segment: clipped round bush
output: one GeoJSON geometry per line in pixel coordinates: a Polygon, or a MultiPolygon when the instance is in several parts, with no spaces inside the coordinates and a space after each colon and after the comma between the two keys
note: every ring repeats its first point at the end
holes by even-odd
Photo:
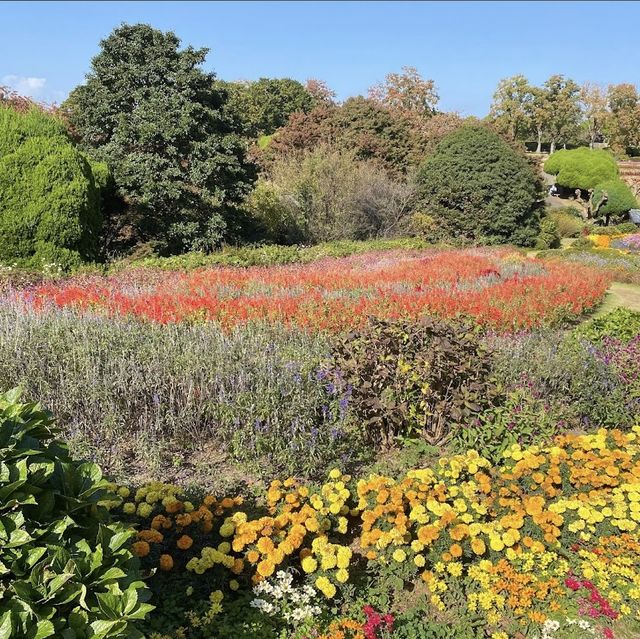
{"type": "Polygon", "coordinates": [[[586,147],[568,150],[564,149],[555,152],[547,159],[544,165],[545,172],[556,176],[556,183],[567,188],[588,190],[593,188],[600,183],[608,180],[615,179],[618,175],[618,168],[615,159],[609,152],[599,149],[590,149],[586,147]]]}
{"type": "Polygon", "coordinates": [[[637,206],[637,201],[631,190],[626,183],[618,179],[614,179],[600,183],[595,187],[593,195],[593,202],[597,205],[602,199],[604,193],[607,193],[607,202],[598,208],[597,217],[608,216],[617,216],[627,212],[631,209],[637,206]]]}
{"type": "Polygon", "coordinates": [[[21,114],[0,106],[0,262],[40,268],[44,265],[54,263],[66,269],[76,266],[85,260],[95,257],[101,222],[99,195],[91,167],[86,159],[64,135],[60,124],[51,116],[35,111],[21,114]]]}
{"type": "Polygon", "coordinates": [[[423,437],[429,444],[438,444],[447,440],[455,428],[463,426],[494,404],[500,393],[491,376],[492,356],[479,342],[477,329],[463,323],[442,321],[428,316],[416,322],[402,320],[392,321],[373,319],[363,328],[340,339],[333,347],[333,372],[337,385],[351,389],[350,407],[357,424],[363,426],[368,440],[389,445],[395,436],[423,437]]]}
{"type": "Polygon", "coordinates": [[[480,125],[467,125],[447,135],[421,167],[418,177],[422,209],[436,221],[445,236],[489,243],[511,242],[520,245],[533,245],[538,232],[539,218],[536,205],[540,194],[540,183],[533,169],[522,156],[495,133],[480,125]]]}
{"type": "Polygon", "coordinates": [[[133,531],[119,524],[109,522],[108,511],[98,503],[109,496],[99,467],[92,463],[82,463],[72,460],[65,445],[57,440],[51,417],[36,404],[19,404],[17,390],[0,396],[0,636],[9,638],[132,639],[142,636],[131,623],[146,616],[152,607],[142,602],[148,595],[143,583],[138,580],[138,563],[128,548],[133,531]]]}
{"type": "Polygon", "coordinates": [[[560,247],[561,243],[560,241],[561,237],[556,220],[550,216],[545,216],[540,223],[540,231],[536,241],[535,248],[539,250],[546,250],[560,247]]]}

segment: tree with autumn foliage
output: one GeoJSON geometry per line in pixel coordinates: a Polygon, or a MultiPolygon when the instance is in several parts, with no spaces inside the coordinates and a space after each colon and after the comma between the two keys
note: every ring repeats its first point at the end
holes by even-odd
{"type": "Polygon", "coordinates": [[[404,66],[401,73],[389,73],[383,82],[377,84],[369,89],[368,97],[375,102],[385,107],[403,112],[413,113],[422,116],[435,114],[439,97],[433,80],[423,78],[415,67],[409,66],[404,66]]]}

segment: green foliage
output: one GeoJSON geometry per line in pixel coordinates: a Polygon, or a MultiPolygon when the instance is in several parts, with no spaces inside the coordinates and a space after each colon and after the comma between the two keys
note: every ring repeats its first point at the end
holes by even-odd
{"type": "Polygon", "coordinates": [[[121,525],[108,523],[105,510],[98,505],[107,495],[101,473],[95,464],[74,462],[69,455],[66,446],[56,439],[51,417],[36,404],[18,404],[18,393],[13,391],[0,398],[0,593],[0,635],[8,639],[44,639],[51,636],[72,639],[142,638],[142,634],[134,628],[135,622],[144,618],[152,606],[142,603],[147,595],[143,583],[137,580],[137,564],[127,546],[133,531],[121,525]]]}
{"type": "Polygon", "coordinates": [[[208,254],[200,252],[192,252],[177,256],[165,257],[154,256],[116,262],[111,265],[110,272],[118,272],[125,269],[140,267],[159,268],[165,270],[190,270],[207,266],[235,266],[240,267],[269,266],[299,263],[308,263],[328,257],[346,257],[350,255],[374,251],[403,249],[416,250],[427,248],[431,244],[420,238],[399,238],[361,241],[344,240],[322,243],[311,246],[295,245],[291,246],[275,245],[227,247],[222,250],[208,254]]]}
{"type": "Polygon", "coordinates": [[[638,227],[632,222],[625,222],[615,225],[611,225],[604,227],[599,227],[595,229],[599,235],[617,235],[634,233],[638,232],[638,227]]]}
{"type": "Polygon", "coordinates": [[[552,217],[546,216],[540,221],[540,231],[536,241],[535,248],[541,250],[560,247],[560,241],[561,237],[556,220],[552,217]]]}
{"type": "Polygon", "coordinates": [[[425,212],[438,220],[443,233],[448,236],[465,238],[472,241],[497,242],[510,242],[521,245],[532,245],[537,234],[538,220],[536,205],[539,194],[539,182],[528,162],[496,134],[481,125],[467,125],[447,136],[438,146],[436,152],[425,161],[419,173],[420,192],[425,212]]]}
{"type": "Polygon", "coordinates": [[[83,155],[76,150],[64,133],[61,124],[54,118],[34,108],[24,114],[18,113],[7,107],[0,106],[0,261],[12,264],[40,268],[45,264],[55,263],[65,269],[79,265],[82,261],[96,256],[98,236],[102,222],[99,207],[99,194],[91,167],[83,155]]]}
{"type": "Polygon", "coordinates": [[[600,183],[615,179],[618,175],[618,169],[615,159],[609,152],[599,149],[592,150],[586,147],[581,147],[576,149],[568,150],[562,149],[552,154],[544,164],[544,171],[556,176],[556,182],[565,188],[587,190],[595,188],[600,183]]]}
{"type": "Polygon", "coordinates": [[[351,408],[355,419],[370,440],[388,443],[396,436],[419,436],[432,444],[441,443],[450,437],[453,431],[476,417],[497,399],[499,391],[491,379],[491,355],[481,346],[476,332],[465,324],[443,322],[430,317],[426,317],[418,322],[371,320],[365,328],[338,339],[333,348],[333,373],[340,387],[351,388],[351,408]]]}
{"type": "Polygon", "coordinates": [[[535,395],[527,387],[515,387],[507,393],[504,403],[481,414],[475,423],[469,423],[466,428],[457,429],[453,434],[451,446],[454,451],[462,453],[472,449],[493,462],[499,463],[505,450],[515,443],[523,445],[550,441],[558,431],[558,422],[562,420],[562,414],[557,411],[550,411],[545,399],[535,395]]]}
{"type": "Polygon", "coordinates": [[[597,209],[597,217],[603,217],[618,216],[637,206],[637,201],[631,190],[626,183],[619,179],[613,179],[597,184],[593,193],[593,199],[594,207],[598,205],[602,200],[604,192],[608,195],[605,203],[597,209]]]}
{"type": "Polygon", "coordinates": [[[308,112],[313,108],[314,102],[313,98],[301,83],[289,78],[261,78],[254,82],[220,82],[219,85],[229,94],[229,99],[225,109],[242,122],[245,134],[250,137],[270,136],[279,128],[286,124],[291,114],[297,112],[308,112]]]}
{"type": "Polygon", "coordinates": [[[575,238],[579,237],[585,225],[584,220],[577,209],[570,207],[554,209],[547,210],[547,217],[555,221],[559,234],[561,238],[575,238]]]}
{"type": "Polygon", "coordinates": [[[599,344],[606,338],[610,338],[621,341],[626,343],[640,335],[640,312],[633,311],[623,308],[618,308],[598,318],[593,318],[579,326],[574,332],[576,336],[586,339],[595,344],[599,344]]]}
{"type": "Polygon", "coordinates": [[[254,178],[253,168],[245,161],[245,143],[239,134],[237,122],[223,110],[227,94],[214,84],[214,75],[201,70],[207,49],[179,48],[181,41],[171,32],[164,33],[144,24],[119,26],[103,41],[84,84],[74,89],[65,105],[72,126],[82,144],[96,160],[106,162],[112,168],[117,192],[130,206],[112,221],[114,235],[123,234],[123,229],[128,229],[129,242],[156,240],[169,252],[189,249],[210,250],[219,244],[237,206],[249,191],[254,178]]]}

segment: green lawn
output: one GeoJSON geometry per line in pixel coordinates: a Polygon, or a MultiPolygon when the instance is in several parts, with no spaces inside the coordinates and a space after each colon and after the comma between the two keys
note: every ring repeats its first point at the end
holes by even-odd
{"type": "Polygon", "coordinates": [[[640,312],[640,286],[632,284],[617,282],[613,282],[603,302],[594,315],[596,317],[600,316],[618,307],[623,307],[640,312]]]}

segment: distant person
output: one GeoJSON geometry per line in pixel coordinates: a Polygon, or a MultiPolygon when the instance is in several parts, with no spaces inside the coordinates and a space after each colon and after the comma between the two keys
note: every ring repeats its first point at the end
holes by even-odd
{"type": "Polygon", "coordinates": [[[558,190],[556,185],[554,184],[549,188],[548,195],[550,196],[554,196],[557,194],[558,190]]]}

